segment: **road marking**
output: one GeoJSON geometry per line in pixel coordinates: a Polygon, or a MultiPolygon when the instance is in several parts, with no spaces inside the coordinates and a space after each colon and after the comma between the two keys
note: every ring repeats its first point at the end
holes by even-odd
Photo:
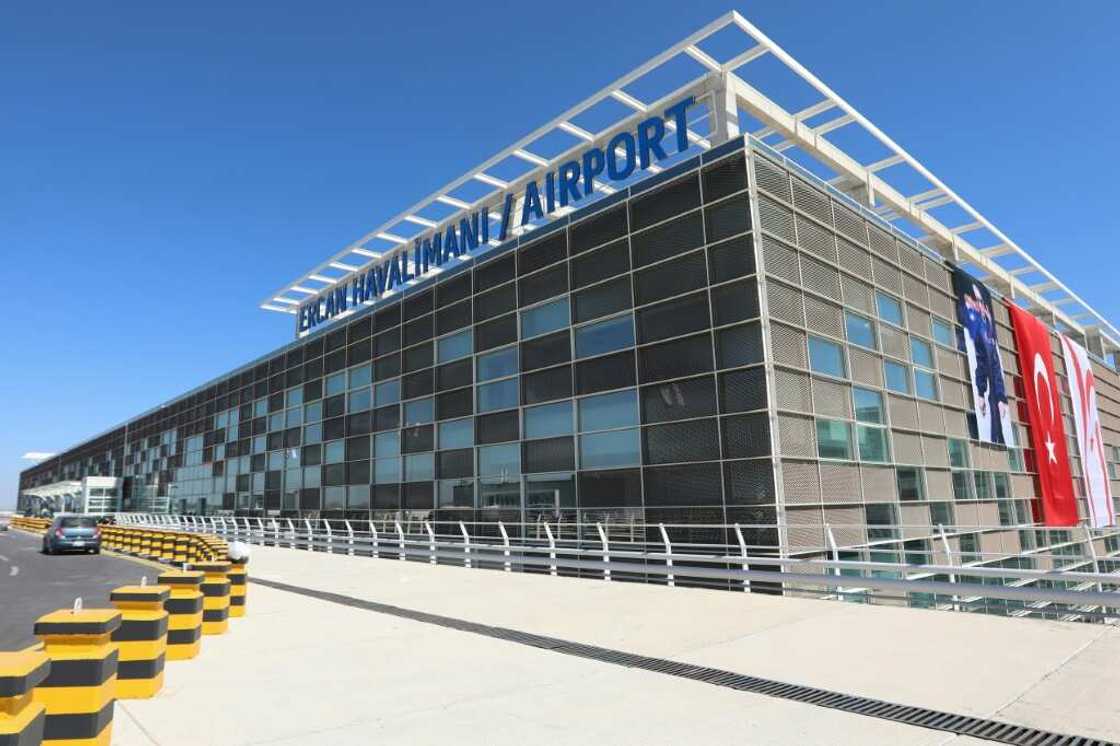
{"type": "Polygon", "coordinates": [[[1,555],[0,555],[0,561],[7,562],[11,561],[5,556],[1,555]]]}
{"type": "Polygon", "coordinates": [[[10,568],[10,574],[9,572],[10,577],[13,577],[19,574],[19,567],[14,565],[10,568]]]}

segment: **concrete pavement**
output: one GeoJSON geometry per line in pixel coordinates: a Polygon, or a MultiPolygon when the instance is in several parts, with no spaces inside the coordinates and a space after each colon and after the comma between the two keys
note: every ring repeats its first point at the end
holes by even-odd
{"type": "MultiPolygon", "coordinates": [[[[233,621],[229,635],[205,638],[202,656],[190,663],[168,663],[165,690],[154,700],[118,702],[114,744],[363,743],[613,743],[680,743],[732,738],[752,743],[930,743],[967,740],[937,732],[561,654],[250,584],[248,616],[233,621]]],[[[712,591],[517,574],[257,547],[249,567],[252,576],[482,623],[806,685],[1110,740],[1119,740],[1120,629],[712,591]]]]}

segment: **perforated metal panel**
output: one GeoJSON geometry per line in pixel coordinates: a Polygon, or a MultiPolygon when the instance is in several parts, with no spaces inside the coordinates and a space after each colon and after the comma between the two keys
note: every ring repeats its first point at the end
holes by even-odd
{"type": "Polygon", "coordinates": [[[909,345],[909,339],[907,335],[888,325],[880,325],[880,336],[882,349],[883,353],[905,361],[909,361],[910,354],[909,345]]]}
{"type": "Polygon", "coordinates": [[[575,469],[574,441],[572,437],[561,437],[541,440],[522,442],[522,470],[527,473],[540,472],[565,471],[575,469]]]}
{"type": "Polygon", "coordinates": [[[644,192],[630,201],[630,223],[632,231],[640,230],[663,221],[699,206],[701,201],[699,178],[698,174],[693,172],[644,192]]]}
{"type": "Polygon", "coordinates": [[[625,238],[614,242],[594,251],[572,259],[570,263],[571,283],[573,289],[582,287],[616,275],[629,270],[630,266],[630,253],[629,240],[625,238]]]}
{"type": "Polygon", "coordinates": [[[635,302],[640,305],[656,301],[703,287],[707,284],[706,254],[702,249],[679,257],[673,261],[664,263],[636,273],[634,277],[635,302]]]}
{"type": "Polygon", "coordinates": [[[843,317],[840,307],[810,296],[805,296],[805,304],[806,324],[809,330],[828,335],[837,338],[842,339],[844,335],[843,317]]]}
{"type": "Polygon", "coordinates": [[[702,213],[698,210],[632,235],[631,240],[632,259],[634,267],[641,267],[656,261],[675,256],[704,244],[704,235],[702,213]]]}
{"type": "Polygon", "coordinates": [[[914,400],[893,395],[888,395],[888,406],[890,421],[893,426],[916,430],[918,429],[917,408],[914,400]]]}
{"type": "Polygon", "coordinates": [[[700,506],[722,506],[723,497],[722,490],[721,468],[719,463],[705,463],[679,466],[670,466],[647,468],[643,469],[645,507],[700,506]]]}
{"type": "Polygon", "coordinates": [[[640,394],[642,418],[643,424],[708,416],[716,414],[716,389],[714,376],[709,375],[705,376],[643,386],[640,394]]]}
{"type": "Polygon", "coordinates": [[[859,246],[867,247],[868,243],[866,223],[862,217],[845,205],[833,200],[833,212],[835,225],[838,232],[859,246]]]}
{"type": "Polygon", "coordinates": [[[927,287],[924,282],[904,273],[903,276],[903,292],[905,297],[909,300],[923,307],[928,307],[929,303],[929,292],[927,287]]]}
{"type": "Polygon", "coordinates": [[[946,429],[946,433],[949,437],[964,438],[969,438],[969,429],[965,412],[952,409],[944,409],[946,429]]]}
{"type": "Polygon", "coordinates": [[[879,256],[894,264],[898,264],[898,257],[896,243],[892,235],[877,226],[873,224],[868,224],[869,245],[872,251],[879,256]]]}
{"type": "Polygon", "coordinates": [[[813,408],[816,414],[828,417],[850,419],[852,415],[851,410],[851,386],[819,378],[813,378],[812,385],[813,408]]]}
{"type": "Polygon", "coordinates": [[[761,326],[759,322],[750,322],[720,329],[715,332],[715,341],[717,357],[716,362],[719,369],[744,366],[762,362],[764,357],[763,350],[761,326]]]}
{"type": "Polygon", "coordinates": [[[710,295],[713,323],[716,327],[757,317],[759,316],[759,300],[757,282],[753,277],[745,280],[726,284],[712,288],[710,295]]]}
{"type": "Polygon", "coordinates": [[[596,247],[618,238],[625,234],[628,225],[626,205],[620,205],[595,214],[572,225],[569,231],[569,250],[571,255],[596,247]]]}
{"type": "Polygon", "coordinates": [[[820,503],[821,499],[821,485],[820,476],[816,462],[807,462],[782,460],[781,466],[783,481],[783,492],[786,504],[820,503]]]}
{"type": "Polygon", "coordinates": [[[566,292],[568,291],[568,270],[566,264],[561,264],[522,278],[518,280],[519,306],[526,306],[566,292]]]}
{"type": "Polygon", "coordinates": [[[882,358],[877,354],[849,347],[849,354],[852,379],[857,382],[877,387],[883,387],[883,379],[882,358]]]}
{"type": "Polygon", "coordinates": [[[645,343],[678,336],[706,328],[711,325],[708,294],[704,291],[673,299],[640,309],[636,313],[636,329],[639,343],[645,343]]]}
{"type": "Polygon", "coordinates": [[[932,337],[931,336],[930,315],[925,311],[918,308],[912,305],[907,305],[906,314],[910,330],[918,333],[928,338],[932,337]]]}
{"type": "Polygon", "coordinates": [[[804,217],[796,216],[796,223],[798,242],[798,246],[805,251],[833,264],[837,263],[837,254],[836,241],[833,233],[822,228],[804,217]]]}
{"type": "Polygon", "coordinates": [[[813,458],[817,456],[815,426],[813,420],[807,417],[801,417],[788,414],[778,414],[778,420],[780,449],[782,456],[813,458]]]}
{"type": "Polygon", "coordinates": [[[859,508],[835,507],[827,507],[825,511],[825,520],[832,529],[834,538],[838,546],[842,547],[863,544],[866,540],[866,533],[862,527],[864,520],[863,510],[859,508]]]}
{"type": "Polygon", "coordinates": [[[779,324],[771,324],[771,343],[773,359],[777,363],[803,368],[807,368],[806,336],[804,332],[779,324]]]}
{"type": "Polygon", "coordinates": [[[517,307],[517,293],[516,284],[511,282],[501,287],[475,297],[474,302],[475,317],[477,321],[483,321],[513,310],[517,307]]]}
{"type": "Polygon", "coordinates": [[[798,285],[801,281],[799,260],[797,252],[792,248],[770,237],[763,237],[763,251],[766,273],[781,278],[798,285]]]}
{"type": "Polygon", "coordinates": [[[877,257],[873,257],[873,275],[875,283],[897,295],[902,295],[901,271],[881,259],[877,257]]]}
{"type": "Polygon", "coordinates": [[[946,319],[955,319],[955,314],[954,303],[951,297],[943,293],[935,291],[931,293],[930,304],[931,311],[940,315],[946,319]]]}
{"type": "Polygon", "coordinates": [[[776,497],[773,480],[773,465],[769,459],[755,459],[725,462],[724,466],[725,478],[725,500],[728,505],[745,505],[774,504],[776,497]]]}
{"type": "Polygon", "coordinates": [[[894,448],[893,454],[895,463],[919,465],[923,463],[920,437],[916,434],[893,430],[892,436],[894,448]]]}
{"type": "Polygon", "coordinates": [[[803,373],[777,368],[774,373],[776,406],[779,408],[809,413],[813,412],[813,404],[809,376],[803,373]]]}
{"type": "Polygon", "coordinates": [[[765,368],[755,367],[722,373],[719,377],[719,393],[721,413],[728,413],[764,409],[767,405],[765,368]]]}
{"type": "Polygon", "coordinates": [[[573,320],[578,323],[623,310],[632,306],[631,276],[627,275],[572,294],[573,320]]]}
{"type": "Polygon", "coordinates": [[[576,394],[586,394],[618,388],[632,386],[636,383],[635,354],[632,349],[621,353],[596,358],[576,364],[576,394]]]}
{"type": "Polygon", "coordinates": [[[789,527],[787,531],[791,551],[805,551],[817,549],[823,549],[827,546],[823,526],[823,511],[819,508],[789,508],[786,513],[787,522],[789,527]]]}
{"type": "Polygon", "coordinates": [[[789,180],[789,176],[785,170],[772,164],[764,158],[754,157],[754,163],[755,181],[758,188],[787,203],[792,202],[792,198],[789,180]]]}
{"type": "Polygon", "coordinates": [[[892,502],[897,501],[897,486],[894,468],[884,467],[860,465],[863,487],[863,498],[865,502],[892,502]]]}
{"type": "MultiPolygon", "coordinates": [[[[851,308],[871,314],[875,313],[875,304],[874,293],[871,287],[846,275],[842,275],[841,280],[844,303],[851,308]]],[[[861,276],[870,277],[870,265],[868,265],[867,272],[861,276]]]]}
{"type": "Polygon", "coordinates": [[[927,468],[926,473],[926,495],[928,500],[948,500],[953,499],[953,493],[951,473],[946,470],[927,468]]]}
{"type": "Polygon", "coordinates": [[[657,464],[712,460],[718,459],[720,455],[718,432],[718,424],[715,418],[703,419],[645,427],[642,431],[644,463],[657,464]]]}
{"type": "Polygon", "coordinates": [[[799,290],[768,279],[766,283],[769,313],[771,317],[777,319],[800,326],[805,325],[803,295],[799,290]]]}
{"type": "Polygon", "coordinates": [[[792,176],[793,195],[795,207],[827,226],[832,226],[832,215],[831,200],[828,195],[797,176],[792,176]]]}
{"type": "Polygon", "coordinates": [[[920,429],[925,432],[940,433],[944,433],[945,428],[942,408],[935,404],[923,401],[918,401],[918,413],[920,429]]]}
{"type": "Polygon", "coordinates": [[[717,283],[756,273],[756,262],[754,247],[753,235],[746,235],[726,240],[708,247],[709,265],[709,283],[717,283]]]}
{"type": "Polygon", "coordinates": [[[766,231],[783,240],[792,244],[796,242],[794,215],[792,211],[779,203],[765,196],[760,194],[758,199],[760,226],[762,230],[766,231]]]}
{"type": "Polygon", "coordinates": [[[810,290],[831,299],[840,299],[840,275],[837,270],[821,262],[804,255],[801,255],[802,273],[806,289],[810,290]]]}
{"type": "Polygon", "coordinates": [[[924,279],[925,273],[925,258],[918,250],[905,243],[896,240],[896,245],[901,266],[918,277],[924,279]]]}
{"type": "Polygon", "coordinates": [[[745,458],[770,455],[771,451],[770,426],[768,414],[764,412],[735,415],[722,417],[720,423],[722,434],[722,449],[724,458],[745,458]]]}
{"type": "Polygon", "coordinates": [[[841,267],[859,277],[869,278],[871,274],[871,256],[869,252],[843,238],[838,238],[838,260],[841,267]]]}
{"type": "Polygon", "coordinates": [[[849,502],[860,502],[862,498],[861,480],[858,466],[854,464],[842,464],[831,462],[820,462],[820,469],[822,488],[822,500],[826,503],[849,502]]]}
{"type": "Polygon", "coordinates": [[[713,369],[712,348],[712,340],[709,332],[639,349],[639,365],[640,381],[644,383],[680,377],[706,372],[713,369]]]}
{"type": "Polygon", "coordinates": [[[572,396],[572,385],[571,366],[563,365],[530,374],[523,375],[521,379],[522,391],[522,403],[526,405],[572,396]]]}

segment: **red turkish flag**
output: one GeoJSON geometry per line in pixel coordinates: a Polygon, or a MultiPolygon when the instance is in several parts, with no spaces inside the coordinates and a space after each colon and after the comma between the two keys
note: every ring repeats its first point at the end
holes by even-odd
{"type": "Polygon", "coordinates": [[[1042,522],[1048,526],[1077,526],[1078,514],[1069,462],[1066,437],[1061,411],[1058,386],[1053,367],[1050,333],[1039,319],[1016,305],[1008,304],[1018,348],[1021,372],[1029,416],[1031,435],[1041,486],[1042,522]]]}

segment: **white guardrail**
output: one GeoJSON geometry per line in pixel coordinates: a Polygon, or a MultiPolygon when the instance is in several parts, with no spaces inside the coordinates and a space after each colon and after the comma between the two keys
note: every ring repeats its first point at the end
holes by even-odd
{"type": "MultiPolygon", "coordinates": [[[[1098,557],[1093,545],[1106,536],[1087,533],[1084,541],[1059,542],[1028,554],[987,556],[979,552],[958,552],[956,559],[969,555],[971,564],[956,564],[945,530],[940,528],[942,564],[841,560],[835,543],[818,558],[779,557],[744,541],[746,525],[706,526],[627,525],[624,530],[602,524],[531,524],[370,521],[117,513],[118,524],[211,533],[232,541],[309,551],[504,570],[679,585],[707,586],[743,591],[832,598],[852,601],[1120,624],[1120,557],[1098,557]],[[670,529],[724,529],[736,545],[672,542],[670,529]],[[1046,563],[1056,569],[985,566],[986,561],[1020,565],[1025,558],[1046,563]],[[1078,546],[1087,547],[1085,555],[1070,550],[1078,546]]],[[[1005,532],[1017,527],[987,527],[1005,532]]],[[[1054,532],[1031,526],[1032,531],[1054,532]]]]}

